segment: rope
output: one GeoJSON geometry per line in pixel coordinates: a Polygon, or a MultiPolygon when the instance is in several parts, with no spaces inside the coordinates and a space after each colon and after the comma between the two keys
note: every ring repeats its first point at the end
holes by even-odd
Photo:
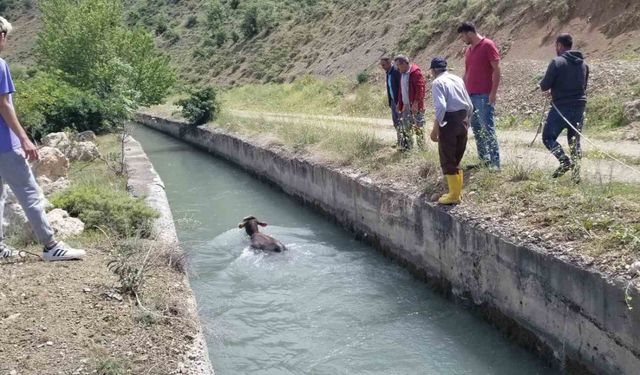
{"type": "Polygon", "coordinates": [[[542,109],[541,113],[541,117],[538,126],[536,134],[529,147],[532,148],[537,138],[540,134],[542,132],[544,119],[544,118],[547,111],[549,98],[545,98],[542,109]]]}
{"type": "Polygon", "coordinates": [[[552,101],[552,106],[559,115],[575,132],[583,138],[590,144],[598,151],[615,161],[626,168],[640,175],[640,170],[633,167],[629,165],[605,151],[601,149],[592,141],[587,137],[582,134],[563,114],[552,101]]]}

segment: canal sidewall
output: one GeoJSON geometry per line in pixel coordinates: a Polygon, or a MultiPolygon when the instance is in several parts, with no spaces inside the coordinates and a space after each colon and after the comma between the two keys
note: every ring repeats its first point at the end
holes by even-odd
{"type": "MultiPolygon", "coordinates": [[[[234,163],[262,179],[273,183],[285,192],[335,219],[338,223],[400,262],[439,291],[472,309],[504,332],[513,340],[533,351],[544,359],[570,373],[634,374],[640,369],[640,310],[628,308],[625,299],[626,281],[619,279],[609,279],[595,271],[564,261],[550,254],[514,244],[473,222],[462,220],[443,208],[419,198],[375,184],[366,177],[349,170],[329,167],[283,151],[273,150],[237,136],[204,127],[198,127],[141,113],[136,117],[139,123],[182,140],[234,163]]],[[[636,288],[631,288],[632,301],[640,300],[636,288]]]]}
{"type": "MultiPolygon", "coordinates": [[[[129,136],[125,141],[124,154],[124,162],[127,173],[127,189],[134,196],[144,198],[146,203],[158,212],[159,216],[155,221],[153,227],[153,239],[159,243],[158,249],[168,249],[175,253],[172,258],[178,261],[184,258],[179,242],[169,203],[162,180],[155,170],[139,142],[129,136]]],[[[200,375],[213,375],[214,371],[210,361],[201,323],[198,316],[196,300],[189,283],[186,273],[181,281],[187,286],[188,294],[184,295],[181,301],[185,304],[186,310],[185,319],[189,319],[195,327],[196,334],[188,351],[181,360],[178,372],[183,374],[200,375]]]]}

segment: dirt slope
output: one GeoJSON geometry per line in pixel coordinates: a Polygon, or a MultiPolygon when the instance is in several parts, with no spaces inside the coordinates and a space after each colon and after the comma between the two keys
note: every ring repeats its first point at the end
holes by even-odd
{"type": "MultiPolygon", "coordinates": [[[[407,52],[423,63],[436,53],[459,59],[463,46],[456,38],[455,27],[463,18],[477,21],[484,33],[497,41],[507,60],[532,59],[548,60],[554,36],[565,30],[575,34],[578,46],[592,59],[637,59],[640,55],[640,2],[633,0],[512,0],[479,1],[475,0],[391,0],[359,1],[329,0],[313,2],[300,2],[263,0],[219,1],[224,16],[215,30],[222,30],[225,40],[220,44],[216,42],[210,19],[211,5],[217,0],[187,0],[181,1],[129,0],[125,2],[128,22],[145,26],[157,34],[158,44],[167,50],[181,74],[187,81],[230,84],[254,81],[288,81],[307,73],[329,77],[339,75],[353,77],[363,69],[375,66],[380,55],[407,52]],[[243,18],[252,6],[270,11],[271,24],[248,38],[241,34],[243,18]]],[[[18,4],[5,13],[16,25],[13,45],[6,55],[13,63],[28,64],[31,60],[30,52],[38,28],[37,11],[18,4]]]]}

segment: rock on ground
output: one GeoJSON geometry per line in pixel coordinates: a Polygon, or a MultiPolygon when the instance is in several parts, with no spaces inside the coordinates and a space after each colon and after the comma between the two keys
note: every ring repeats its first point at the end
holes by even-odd
{"type": "Polygon", "coordinates": [[[85,227],[84,223],[79,219],[71,217],[67,211],[57,208],[49,212],[47,215],[49,222],[57,238],[65,238],[80,235],[84,231],[85,227]]]}
{"type": "Polygon", "coordinates": [[[47,147],[51,147],[60,149],[63,153],[70,145],[70,140],[67,134],[63,132],[59,132],[57,133],[52,133],[48,134],[42,138],[42,144],[47,147]]]}
{"type": "Polygon", "coordinates": [[[636,122],[634,122],[627,126],[625,131],[624,134],[624,140],[633,141],[640,141],[640,121],[636,122]]]}
{"type": "Polygon", "coordinates": [[[86,131],[79,133],[75,136],[75,140],[79,142],[96,142],[97,138],[94,132],[89,130],[90,131],[86,131]]]}
{"type": "Polygon", "coordinates": [[[94,160],[100,157],[100,153],[95,143],[88,141],[74,142],[67,150],[66,155],[70,161],[78,161],[89,162],[94,160]]]}
{"type": "Polygon", "coordinates": [[[69,169],[69,161],[62,151],[53,147],[45,146],[39,150],[40,160],[34,162],[32,167],[36,177],[40,177],[44,176],[54,181],[62,177],[66,177],[69,169]]]}
{"type": "Polygon", "coordinates": [[[50,179],[45,176],[37,177],[37,181],[39,186],[43,192],[45,196],[49,196],[56,193],[66,189],[70,186],[70,182],[67,178],[63,177],[60,178],[55,181],[51,181],[50,179]]]}
{"type": "Polygon", "coordinates": [[[631,123],[640,121],[640,100],[637,100],[625,103],[623,107],[624,118],[627,122],[631,123]]]}
{"type": "Polygon", "coordinates": [[[2,219],[2,223],[4,230],[4,237],[15,237],[26,242],[29,238],[33,236],[31,227],[27,218],[21,206],[17,203],[6,203],[4,209],[4,214],[2,219]]]}

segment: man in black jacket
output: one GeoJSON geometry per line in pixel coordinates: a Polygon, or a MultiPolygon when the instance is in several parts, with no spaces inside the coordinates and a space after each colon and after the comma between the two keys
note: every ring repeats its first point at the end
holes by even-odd
{"type": "Polygon", "coordinates": [[[403,139],[402,134],[402,125],[400,115],[397,110],[400,86],[401,74],[396,66],[392,64],[392,59],[388,57],[383,57],[380,61],[380,65],[386,73],[386,85],[388,100],[392,115],[392,119],[397,135],[397,147],[402,146],[403,139]]]}
{"type": "Polygon", "coordinates": [[[581,156],[580,135],[582,131],[585,109],[587,100],[586,92],[589,75],[589,69],[581,52],[572,50],[573,42],[571,35],[563,34],[556,39],[556,51],[558,56],[552,60],[540,85],[543,92],[552,97],[553,107],[550,111],[543,132],[543,143],[559,161],[560,165],[553,174],[554,179],[563,176],[568,170],[573,170],[573,179],[577,184],[580,180],[579,164],[581,156]],[[570,148],[571,158],[566,155],[562,147],[557,141],[558,136],[567,127],[568,143],[570,148]]]}

